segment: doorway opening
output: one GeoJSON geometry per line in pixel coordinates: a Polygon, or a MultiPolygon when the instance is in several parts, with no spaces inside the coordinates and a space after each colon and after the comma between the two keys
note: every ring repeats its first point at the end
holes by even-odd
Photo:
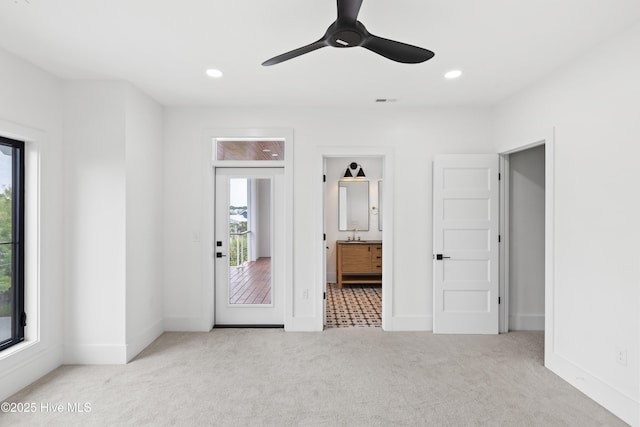
{"type": "Polygon", "coordinates": [[[204,171],[202,184],[204,213],[201,233],[194,232],[193,242],[201,242],[203,270],[202,293],[202,315],[194,317],[200,331],[225,326],[261,327],[282,326],[290,330],[293,322],[293,245],[293,131],[289,129],[260,129],[217,128],[207,130],[203,136],[203,167],[204,171]],[[247,201],[247,231],[238,225],[235,229],[230,218],[234,215],[242,215],[242,210],[235,210],[230,207],[230,180],[247,178],[247,187],[251,188],[252,183],[270,182],[269,216],[263,214],[259,217],[270,220],[270,301],[264,299],[251,303],[229,300],[229,274],[232,267],[239,273],[241,264],[245,273],[251,261],[260,262],[259,243],[253,242],[249,232],[247,237],[235,236],[248,241],[235,241],[230,232],[242,233],[251,230],[249,201],[247,201]],[[237,265],[230,266],[230,258],[234,257],[232,250],[236,250],[237,265]],[[217,292],[223,289],[227,295],[221,295],[217,292]],[[246,250],[245,258],[238,257],[246,250]]]}
{"type": "Polygon", "coordinates": [[[504,151],[499,155],[460,155],[438,156],[434,164],[434,333],[505,333],[513,330],[544,331],[545,361],[553,350],[554,231],[554,173],[554,155],[552,133],[548,137],[504,151]]]}
{"type": "Polygon", "coordinates": [[[215,257],[216,261],[215,284],[215,321],[217,326],[260,325],[283,325],[285,299],[283,282],[285,261],[283,232],[284,228],[283,202],[284,172],[282,168],[215,168],[216,203],[215,228],[215,257]]]}
{"type": "Polygon", "coordinates": [[[511,153],[503,156],[505,175],[504,194],[504,209],[508,210],[504,218],[504,231],[506,235],[504,248],[503,271],[505,282],[505,299],[503,332],[514,331],[544,331],[545,327],[545,197],[546,193],[545,172],[545,143],[511,153]]]}
{"type": "Polygon", "coordinates": [[[383,250],[382,215],[383,159],[379,157],[324,157],[324,192],[323,209],[325,245],[324,269],[325,273],[325,306],[324,327],[329,328],[362,327],[382,327],[382,300],[383,272],[382,254],[383,250]]]}

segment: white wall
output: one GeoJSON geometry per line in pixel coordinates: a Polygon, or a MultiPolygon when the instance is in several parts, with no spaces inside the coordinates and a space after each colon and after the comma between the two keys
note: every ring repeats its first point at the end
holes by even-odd
{"type": "Polygon", "coordinates": [[[126,177],[126,330],[127,360],[130,360],[141,351],[163,332],[164,328],[162,269],[163,245],[162,231],[163,221],[163,151],[162,147],[163,109],[147,96],[129,85],[126,94],[126,145],[125,149],[126,177]]]}
{"type": "Polygon", "coordinates": [[[115,81],[70,81],[65,84],[64,156],[65,176],[65,266],[65,300],[69,308],[65,313],[65,347],[64,362],[69,363],[126,363],[163,331],[162,305],[162,159],[162,110],[156,103],[127,84],[115,81]]]}
{"type": "Polygon", "coordinates": [[[68,308],[65,312],[65,363],[124,363],[126,359],[125,301],[126,295],[126,177],[125,150],[125,87],[121,82],[69,81],[65,85],[64,123],[65,233],[65,302],[68,308]]]}
{"type": "Polygon", "coordinates": [[[27,306],[28,322],[25,342],[2,352],[0,356],[0,399],[5,398],[60,365],[63,361],[85,363],[122,363],[136,354],[162,332],[162,152],[162,110],[157,104],[125,83],[86,81],[64,82],[0,50],[0,135],[27,140],[27,306]]]}
{"type": "Polygon", "coordinates": [[[3,351],[0,357],[0,401],[60,365],[62,358],[62,320],[63,312],[62,289],[62,195],[62,123],[61,108],[62,86],[59,80],[36,67],[0,50],[0,134],[7,137],[26,140],[27,164],[27,260],[27,306],[28,322],[26,333],[26,342],[3,351]],[[40,309],[39,317],[35,306],[39,303],[40,309]]]}
{"type": "Polygon", "coordinates": [[[514,153],[509,156],[509,208],[510,214],[509,227],[509,330],[544,330],[545,242],[545,146],[541,146],[514,153]]]}
{"type": "Polygon", "coordinates": [[[326,146],[372,147],[390,147],[394,152],[396,186],[394,204],[396,211],[394,228],[395,244],[393,290],[393,329],[430,329],[432,308],[431,233],[431,163],[435,153],[492,153],[490,111],[479,108],[445,109],[405,109],[396,105],[366,109],[297,108],[293,109],[264,108],[250,109],[167,108],[165,112],[165,193],[172,196],[165,198],[165,315],[168,329],[187,330],[204,330],[207,314],[202,302],[208,295],[202,283],[203,251],[211,242],[193,242],[192,235],[201,231],[203,222],[211,220],[203,216],[206,201],[211,195],[203,194],[203,170],[206,158],[204,135],[209,128],[289,128],[294,130],[294,278],[294,319],[312,316],[323,316],[316,309],[316,292],[310,292],[310,299],[303,298],[303,290],[321,276],[321,271],[316,271],[314,240],[309,237],[315,228],[314,195],[310,190],[321,177],[313,172],[316,148],[326,146]]]}
{"type": "Polygon", "coordinates": [[[529,141],[528,135],[535,135],[555,126],[555,243],[554,295],[546,295],[553,303],[553,335],[546,350],[549,355],[547,363],[552,370],[626,421],[639,426],[640,373],[639,368],[640,314],[640,264],[638,254],[640,206],[638,202],[640,122],[637,117],[640,108],[640,26],[635,26],[606,44],[593,47],[586,56],[500,105],[496,112],[497,149],[529,141]],[[626,367],[616,362],[617,349],[627,351],[628,360],[626,367]]]}
{"type": "MultiPolygon", "coordinates": [[[[374,206],[379,209],[378,198],[378,180],[383,178],[382,173],[382,162],[381,158],[359,157],[352,158],[326,158],[326,172],[327,180],[325,186],[325,229],[327,237],[326,244],[328,248],[326,253],[327,259],[327,282],[335,283],[337,271],[336,266],[337,259],[336,240],[344,240],[352,236],[352,232],[339,231],[338,210],[338,184],[350,163],[355,162],[361,165],[366,175],[366,180],[369,184],[369,207],[374,206]]],[[[378,228],[378,216],[371,213],[369,208],[369,231],[357,231],[362,240],[382,240],[382,233],[378,228]]]]}

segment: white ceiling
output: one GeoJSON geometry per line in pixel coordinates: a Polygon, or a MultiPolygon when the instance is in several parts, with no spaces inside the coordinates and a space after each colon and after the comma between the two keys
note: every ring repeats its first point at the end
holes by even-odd
{"type": "Polygon", "coordinates": [[[129,81],[165,105],[256,106],[274,105],[369,106],[378,98],[395,98],[398,105],[425,106],[493,105],[575,58],[598,48],[602,42],[640,20],[640,0],[364,0],[359,19],[373,34],[430,49],[436,53],[435,58],[422,64],[412,65],[395,63],[362,48],[341,49],[325,48],[271,67],[261,67],[261,63],[267,59],[319,39],[336,17],[336,0],[0,0],[0,47],[63,78],[122,79],[129,81]],[[453,68],[463,69],[463,77],[455,81],[444,80],[443,73],[453,68]],[[203,73],[210,67],[220,68],[226,75],[214,81],[203,73]]]}

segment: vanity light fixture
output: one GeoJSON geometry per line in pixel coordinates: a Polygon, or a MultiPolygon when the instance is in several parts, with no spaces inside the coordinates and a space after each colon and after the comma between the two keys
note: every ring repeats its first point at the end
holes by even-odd
{"type": "Polygon", "coordinates": [[[355,162],[351,162],[346,170],[345,175],[344,173],[344,178],[354,178],[354,176],[351,170],[355,171],[355,170],[359,168],[359,169],[356,175],[357,178],[362,178],[366,177],[366,176],[361,165],[360,165],[355,162]]]}

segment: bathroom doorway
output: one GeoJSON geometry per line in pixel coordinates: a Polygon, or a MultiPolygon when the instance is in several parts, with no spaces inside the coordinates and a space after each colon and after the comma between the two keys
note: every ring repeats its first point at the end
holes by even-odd
{"type": "Polygon", "coordinates": [[[384,185],[383,176],[383,157],[362,157],[351,156],[347,157],[324,157],[325,185],[324,197],[325,273],[325,328],[366,327],[380,328],[382,324],[382,198],[384,185]]]}

